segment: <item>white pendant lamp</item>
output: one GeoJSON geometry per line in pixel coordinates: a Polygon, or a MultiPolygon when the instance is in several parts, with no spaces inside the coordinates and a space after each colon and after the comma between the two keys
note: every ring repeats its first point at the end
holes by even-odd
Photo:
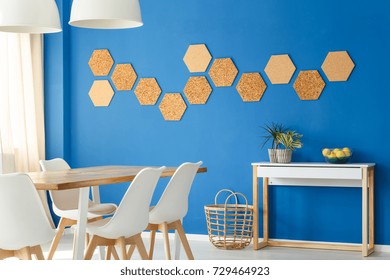
{"type": "Polygon", "coordinates": [[[135,28],[143,25],[139,2],[138,0],[73,0],[69,24],[76,27],[100,29],[114,29],[135,28]]]}
{"type": "Polygon", "coordinates": [[[0,31],[5,32],[39,34],[61,32],[61,28],[59,12],[55,0],[0,0],[0,31]]]}

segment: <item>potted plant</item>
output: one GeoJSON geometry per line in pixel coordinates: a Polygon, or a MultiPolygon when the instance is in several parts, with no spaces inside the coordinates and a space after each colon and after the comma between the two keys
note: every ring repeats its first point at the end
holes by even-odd
{"type": "Polygon", "coordinates": [[[288,131],[277,133],[276,137],[278,144],[282,145],[285,149],[278,149],[276,153],[277,155],[277,162],[280,163],[291,163],[292,153],[295,149],[300,148],[303,146],[301,139],[303,135],[298,133],[295,131],[288,130],[288,131]]]}
{"type": "Polygon", "coordinates": [[[283,124],[276,123],[272,123],[268,125],[266,125],[262,128],[264,129],[266,133],[267,134],[263,136],[264,140],[263,145],[262,143],[262,148],[269,142],[271,141],[271,148],[268,149],[268,151],[270,162],[275,163],[277,162],[277,151],[279,144],[279,142],[277,138],[278,134],[286,132],[287,129],[285,128],[283,124]]]}

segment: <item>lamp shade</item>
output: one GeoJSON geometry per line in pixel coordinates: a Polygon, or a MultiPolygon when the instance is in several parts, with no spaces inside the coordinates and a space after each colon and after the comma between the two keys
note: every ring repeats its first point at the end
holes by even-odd
{"type": "Polygon", "coordinates": [[[135,28],[143,25],[140,8],[138,0],[73,0],[69,24],[73,26],[85,28],[106,29],[114,29],[135,28]]]}
{"type": "Polygon", "coordinates": [[[61,28],[59,12],[55,0],[0,0],[0,31],[18,33],[30,33],[35,34],[60,32],[61,28]]]}

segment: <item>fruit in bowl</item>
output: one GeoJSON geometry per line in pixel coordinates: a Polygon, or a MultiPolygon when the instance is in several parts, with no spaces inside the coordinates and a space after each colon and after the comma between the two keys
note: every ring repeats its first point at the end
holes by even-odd
{"type": "Polygon", "coordinates": [[[346,147],[342,148],[332,148],[334,149],[326,148],[322,149],[322,154],[324,157],[326,162],[331,163],[338,164],[342,164],[348,162],[352,155],[350,148],[346,147]]]}

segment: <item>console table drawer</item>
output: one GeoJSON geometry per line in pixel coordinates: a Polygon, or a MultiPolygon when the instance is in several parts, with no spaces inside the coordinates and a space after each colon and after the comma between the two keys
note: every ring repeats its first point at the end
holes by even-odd
{"type": "Polygon", "coordinates": [[[337,167],[328,167],[324,168],[314,167],[299,167],[271,166],[258,166],[257,169],[257,177],[280,178],[289,178],[322,179],[353,179],[362,180],[362,172],[361,168],[345,167],[347,168],[337,167]]]}

